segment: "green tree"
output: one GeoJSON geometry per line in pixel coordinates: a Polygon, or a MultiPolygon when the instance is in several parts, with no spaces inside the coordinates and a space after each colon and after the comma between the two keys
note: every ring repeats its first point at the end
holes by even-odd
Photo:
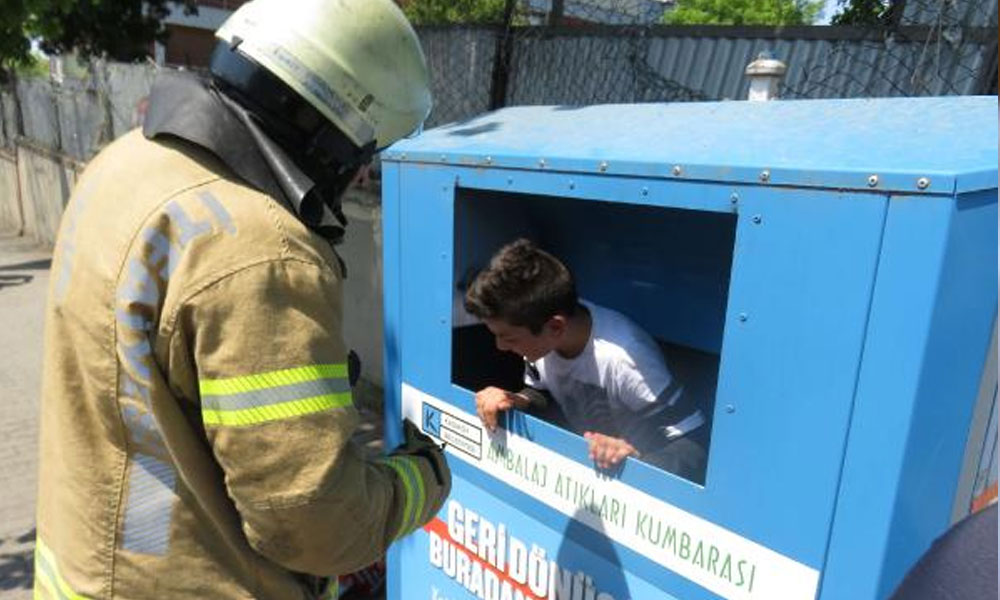
{"type": "Polygon", "coordinates": [[[26,0],[0,0],[0,80],[2,80],[5,73],[11,69],[19,66],[30,65],[32,61],[30,40],[25,30],[25,25],[28,15],[28,8],[26,0]]]}
{"type": "Polygon", "coordinates": [[[665,13],[662,19],[664,23],[678,25],[706,24],[711,25],[767,25],[780,26],[813,24],[823,4],[823,0],[678,0],[674,9],[665,13]]]}
{"type": "Polygon", "coordinates": [[[838,0],[838,12],[831,18],[831,24],[839,25],[890,26],[896,24],[903,5],[902,0],[838,0]]]}
{"type": "Polygon", "coordinates": [[[506,0],[398,0],[404,12],[413,25],[423,25],[461,23],[502,23],[503,19],[506,0]]]}
{"type": "MultiPolygon", "coordinates": [[[[170,12],[172,2],[168,0],[0,0],[0,69],[8,69],[20,65],[31,64],[30,40],[37,39],[45,52],[58,54],[75,51],[80,58],[105,57],[121,61],[141,60],[149,54],[152,41],[164,41],[169,34],[162,21],[170,12]]],[[[181,0],[186,14],[196,13],[195,0],[181,0]]]]}

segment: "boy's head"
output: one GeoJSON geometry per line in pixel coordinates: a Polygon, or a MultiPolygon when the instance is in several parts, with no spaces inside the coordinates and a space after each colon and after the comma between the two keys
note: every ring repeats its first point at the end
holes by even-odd
{"type": "Polygon", "coordinates": [[[566,330],[567,320],[575,314],[578,301],[572,274],[562,262],[525,239],[518,239],[500,249],[492,258],[489,265],[477,275],[465,294],[465,306],[467,311],[483,320],[496,338],[497,347],[501,350],[515,352],[534,362],[556,348],[566,330]]]}

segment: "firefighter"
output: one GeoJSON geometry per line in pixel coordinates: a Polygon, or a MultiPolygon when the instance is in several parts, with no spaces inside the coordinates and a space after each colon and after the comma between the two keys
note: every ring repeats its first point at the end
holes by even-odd
{"type": "Polygon", "coordinates": [[[392,0],[253,0],[236,11],[219,30],[208,76],[163,71],[154,84],[143,126],[112,143],[88,165],[64,214],[54,256],[45,338],[35,590],[42,598],[314,598],[335,594],[331,582],[380,558],[392,542],[426,523],[439,509],[450,488],[450,473],[439,447],[409,426],[402,446],[379,460],[367,459],[350,439],[358,423],[342,334],[341,294],[345,268],[334,250],[346,224],[338,201],[345,187],[379,149],[418,130],[431,107],[426,63],[413,30],[392,0]]]}

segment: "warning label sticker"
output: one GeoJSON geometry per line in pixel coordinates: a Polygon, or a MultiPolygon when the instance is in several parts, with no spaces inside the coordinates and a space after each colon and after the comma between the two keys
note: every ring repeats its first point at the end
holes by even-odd
{"type": "Polygon", "coordinates": [[[463,419],[424,402],[422,409],[422,431],[445,442],[454,449],[462,452],[477,460],[482,459],[482,443],[483,433],[480,425],[463,419]]]}

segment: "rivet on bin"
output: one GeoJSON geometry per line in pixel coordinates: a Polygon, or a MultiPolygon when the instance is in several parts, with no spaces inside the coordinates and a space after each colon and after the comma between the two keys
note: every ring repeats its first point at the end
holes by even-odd
{"type": "Polygon", "coordinates": [[[735,192],[731,194],[730,198],[730,202],[733,204],[737,204],[739,199],[739,195],[735,192]]]}
{"type": "Polygon", "coordinates": [[[681,175],[683,171],[681,166],[677,165],[675,165],[672,170],[672,174],[675,176],[679,176],[681,175]]]}
{"type": "Polygon", "coordinates": [[[649,194],[649,190],[648,187],[643,187],[641,190],[641,194],[642,196],[646,196],[649,194]]]}
{"type": "Polygon", "coordinates": [[[570,181],[568,185],[569,189],[573,190],[574,188],[575,190],[575,182],[571,181],[570,181]]]}
{"type": "Polygon", "coordinates": [[[762,219],[761,215],[754,215],[752,218],[752,222],[755,224],[761,224],[762,220],[762,219]]]}
{"type": "Polygon", "coordinates": [[[725,410],[728,414],[732,414],[735,413],[736,409],[734,405],[730,404],[726,405],[725,410]]]}
{"type": "Polygon", "coordinates": [[[488,165],[492,164],[493,160],[491,156],[487,156],[486,158],[485,156],[485,163],[488,165]]]}
{"type": "Polygon", "coordinates": [[[602,161],[599,165],[598,167],[600,172],[605,172],[608,168],[608,164],[606,161],[602,161]]]}
{"type": "Polygon", "coordinates": [[[926,177],[920,177],[917,182],[917,187],[922,190],[928,188],[930,184],[930,179],[926,177]]]}
{"type": "Polygon", "coordinates": [[[869,176],[868,179],[868,186],[871,187],[875,187],[877,186],[879,182],[879,178],[878,176],[873,174],[874,175],[869,176]]]}
{"type": "Polygon", "coordinates": [[[739,321],[744,322],[748,321],[748,314],[744,312],[740,312],[738,316],[739,321]]]}
{"type": "Polygon", "coordinates": [[[541,158],[543,159],[539,159],[538,164],[540,168],[545,168],[546,164],[546,163],[545,159],[541,158]]]}
{"type": "Polygon", "coordinates": [[[759,178],[761,182],[768,182],[770,178],[770,174],[769,170],[764,170],[760,173],[759,178]]]}

